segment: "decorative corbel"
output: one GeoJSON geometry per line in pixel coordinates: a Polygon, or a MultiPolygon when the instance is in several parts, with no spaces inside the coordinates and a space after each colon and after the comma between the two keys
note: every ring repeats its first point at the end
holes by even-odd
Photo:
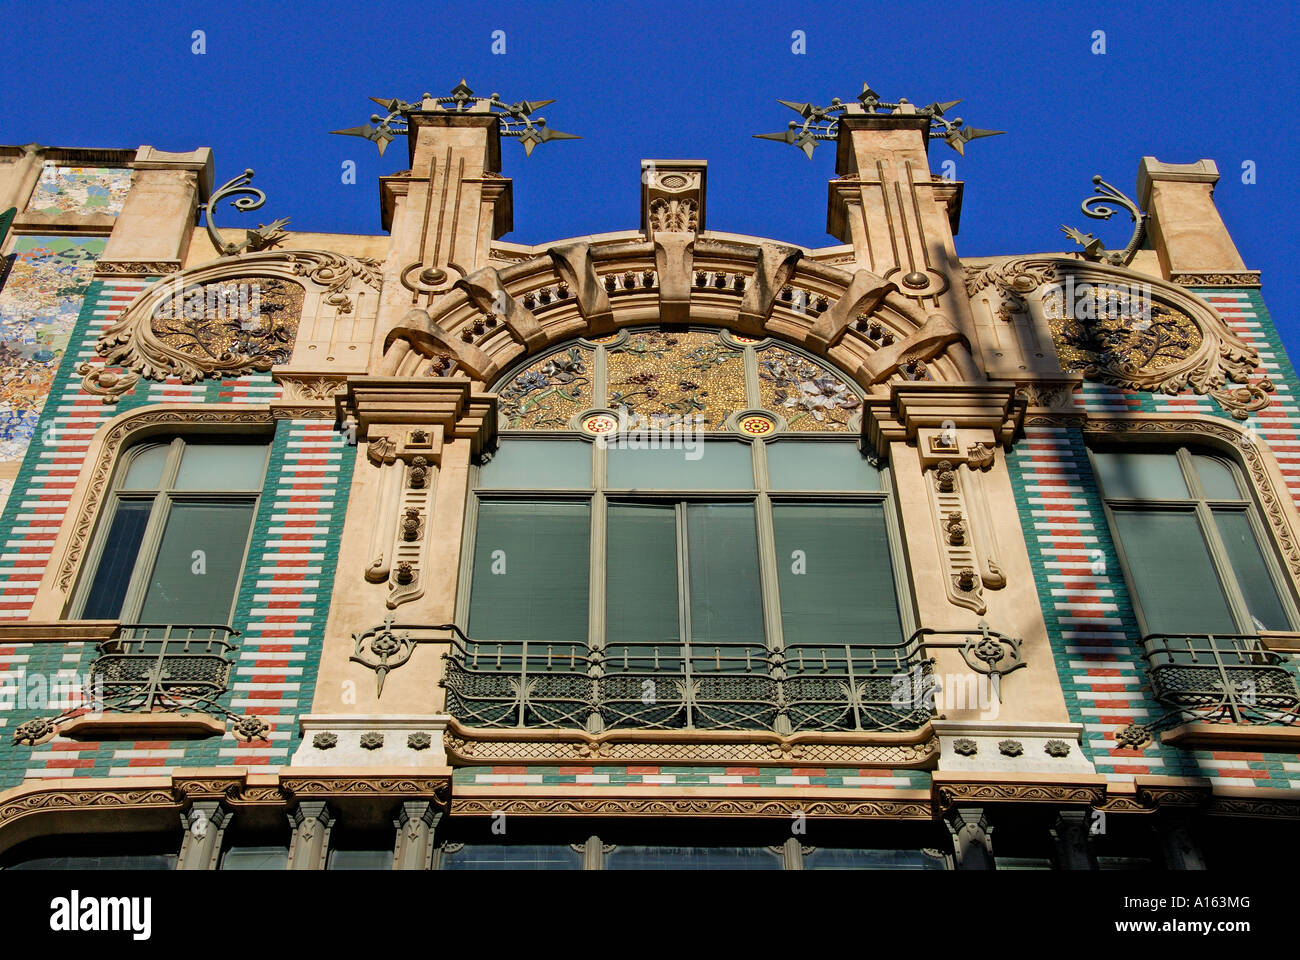
{"type": "Polygon", "coordinates": [[[598,336],[614,331],[614,323],[608,295],[593,266],[590,244],[578,243],[553,247],[548,251],[559,275],[568,285],[575,297],[579,310],[587,324],[589,335],[598,336]]]}
{"type": "Polygon", "coordinates": [[[738,325],[742,333],[761,337],[779,292],[788,283],[803,253],[797,248],[771,243],[761,243],[758,248],[755,272],[745,290],[738,313],[738,325]]]}
{"type": "Polygon", "coordinates": [[[857,270],[843,295],[826,311],[818,317],[807,335],[806,345],[815,351],[827,351],[841,340],[850,323],[860,315],[873,313],[890,293],[898,292],[898,286],[874,273],[864,270],[857,270]]]}
{"type": "Polygon", "coordinates": [[[455,282],[454,286],[465,291],[468,298],[486,315],[499,317],[515,337],[530,350],[537,349],[545,345],[545,336],[538,321],[533,313],[511,297],[505,288],[498,270],[492,267],[485,267],[455,282]]]}
{"type": "MultiPolygon", "coordinates": [[[[879,383],[894,373],[905,361],[918,360],[927,362],[946,350],[949,345],[956,342],[966,343],[966,338],[948,318],[941,314],[934,314],[928,318],[922,327],[904,340],[879,349],[863,362],[858,374],[868,384],[879,383]]],[[[965,369],[973,365],[967,360],[964,366],[958,363],[967,379],[981,379],[965,369]]]]}
{"type": "Polygon", "coordinates": [[[690,316],[691,284],[693,273],[695,235],[691,233],[671,232],[656,232],[653,240],[660,298],[660,314],[662,322],[670,324],[683,324],[689,321],[690,316]]]}

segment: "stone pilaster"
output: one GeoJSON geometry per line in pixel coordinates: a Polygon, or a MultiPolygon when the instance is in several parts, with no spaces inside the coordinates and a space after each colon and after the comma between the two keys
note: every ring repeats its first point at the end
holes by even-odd
{"type": "Polygon", "coordinates": [[[292,836],[287,866],[291,870],[324,870],[328,856],[330,832],[335,818],[326,800],[304,800],[287,815],[292,831],[292,836]]]}
{"type": "Polygon", "coordinates": [[[437,828],[445,812],[443,808],[430,801],[419,800],[403,802],[394,821],[396,840],[394,869],[405,870],[430,870],[436,841],[437,828]]]}
{"type": "Polygon", "coordinates": [[[224,832],[229,823],[231,815],[218,799],[194,800],[189,810],[179,815],[184,832],[177,868],[181,870],[216,870],[221,849],[224,832]]]}
{"type": "Polygon", "coordinates": [[[946,815],[944,821],[952,836],[955,868],[961,870],[994,870],[995,866],[991,839],[993,830],[981,807],[965,807],[951,809],[946,815]]]}
{"type": "Polygon", "coordinates": [[[1152,157],[1143,157],[1138,174],[1138,203],[1148,213],[1147,227],[1165,277],[1176,282],[1185,281],[1188,275],[1207,274],[1241,275],[1249,273],[1213,201],[1213,190],[1219,179],[1218,167],[1212,160],[1204,159],[1188,164],[1161,163],[1152,157]]]}
{"type": "Polygon", "coordinates": [[[209,196],[213,187],[214,160],[211,149],[203,148],[187,153],[168,153],[146,145],[139,148],[134,161],[130,165],[133,170],[131,188],[114,225],[102,260],[110,262],[180,265],[185,258],[196,222],[198,204],[209,196]]]}
{"type": "Polygon", "coordinates": [[[1096,858],[1092,850],[1090,835],[1091,811],[1086,809],[1066,808],[1058,811],[1050,830],[1055,846],[1058,870],[1097,870],[1096,858]]]}

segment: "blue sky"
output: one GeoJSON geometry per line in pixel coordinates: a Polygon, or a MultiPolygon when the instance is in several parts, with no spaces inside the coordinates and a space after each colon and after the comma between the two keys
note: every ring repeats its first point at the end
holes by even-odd
{"type": "Polygon", "coordinates": [[[1068,249],[1059,224],[1078,224],[1119,248],[1128,237],[1127,216],[1099,225],[1077,211],[1097,172],[1132,196],[1141,156],[1174,162],[1214,158],[1222,175],[1215,200],[1249,267],[1264,270],[1264,294],[1293,354],[1300,357],[1300,327],[1294,307],[1300,284],[1289,272],[1299,211],[1294,183],[1296,19],[1287,4],[1013,4],[948,2],[941,5],[846,3],[461,3],[453,4],[10,3],[0,41],[0,142],[103,147],[214,148],[218,183],[251,166],[271,199],[262,211],[242,218],[227,208],[226,225],[289,215],[291,230],[379,233],[378,176],[405,167],[406,149],[400,141],[381,159],[371,143],[327,132],[364,122],[376,108],[366,98],[447,92],[463,75],[479,93],[499,92],[508,100],[555,98],[544,112],[551,125],[585,139],[544,145],[526,160],[518,143],[503,144],[503,172],[515,179],[515,241],[528,243],[637,226],[639,159],[689,157],[710,161],[708,227],[817,245],[835,242],[825,235],[826,180],[833,176],[833,149],[821,147],[811,162],[795,149],[750,138],[753,133],[780,131],[792,116],[775,98],[818,102],[855,96],[865,79],[886,99],[964,100],[955,112],[972,125],[1009,131],[973,144],[964,160],[936,141],[931,166],[953,158],[966,185],[958,251],[963,256],[1068,249]],[[191,53],[193,30],[206,31],[206,55],[191,53]],[[357,163],[357,185],[340,182],[345,160],[357,163]],[[1106,54],[1092,54],[1094,30],[1106,31],[1106,54]],[[806,32],[807,53],[791,52],[794,30],[806,32]],[[490,51],[495,30],[505,30],[506,54],[490,51]],[[1242,183],[1242,163],[1255,162],[1256,183],[1242,183]]]}

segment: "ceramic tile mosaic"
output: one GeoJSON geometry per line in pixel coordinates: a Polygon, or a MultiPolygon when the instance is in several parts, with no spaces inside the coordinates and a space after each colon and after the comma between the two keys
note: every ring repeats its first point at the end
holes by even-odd
{"type": "Polygon", "coordinates": [[[14,241],[9,272],[0,296],[0,461],[19,460],[33,434],[39,414],[91,280],[95,263],[102,254],[107,240],[101,237],[21,236],[14,241]]]}
{"type": "Polygon", "coordinates": [[[27,212],[54,215],[69,214],[118,216],[130,187],[132,170],[124,168],[90,167],[70,167],[47,163],[43,168],[39,181],[27,205],[27,212]]]}

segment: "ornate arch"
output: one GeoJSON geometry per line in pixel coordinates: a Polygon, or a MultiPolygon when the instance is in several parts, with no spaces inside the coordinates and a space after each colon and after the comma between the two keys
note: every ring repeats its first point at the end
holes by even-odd
{"type": "Polygon", "coordinates": [[[556,244],[543,254],[501,269],[487,267],[459,280],[430,313],[415,309],[386,336],[382,376],[465,376],[488,384],[519,362],[572,339],[604,337],[628,326],[690,323],[724,328],[747,338],[771,338],[797,346],[843,370],[865,390],[889,380],[927,379],[957,381],[979,380],[965,335],[943,314],[926,315],[892,283],[868,271],[849,272],[804,258],[801,249],[771,242],[677,238],[667,234],[648,241],[573,242],[556,244]]]}
{"type": "MultiPolygon", "coordinates": [[[[113,324],[102,332],[96,348],[108,365],[120,366],[149,379],[178,378],[187,383],[213,376],[231,376],[266,371],[292,358],[299,324],[329,322],[338,316],[377,310],[377,295],[370,296],[364,309],[357,304],[366,286],[377,293],[382,282],[376,262],[313,249],[265,252],[224,258],[174,274],[146,289],[113,324]]],[[[98,371],[87,369],[85,387],[91,392],[104,393],[98,371]]]]}
{"type": "Polygon", "coordinates": [[[1175,394],[1188,390],[1211,396],[1235,418],[1243,420],[1269,403],[1274,386],[1266,377],[1252,383],[1250,377],[1259,364],[1258,351],[1241,339],[1210,304],[1173,283],[1118,267],[1060,257],[1016,258],[988,266],[968,268],[966,286],[974,307],[992,312],[995,322],[1011,323],[1024,318],[1039,330],[1048,330],[1061,369],[1090,380],[1133,390],[1175,394]]]}

